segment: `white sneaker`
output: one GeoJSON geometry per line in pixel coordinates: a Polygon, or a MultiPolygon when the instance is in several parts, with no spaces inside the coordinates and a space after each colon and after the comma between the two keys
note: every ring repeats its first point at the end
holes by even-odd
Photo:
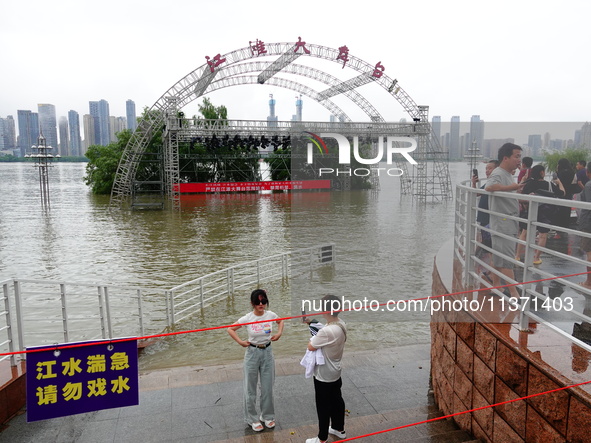
{"type": "Polygon", "coordinates": [[[328,433],[334,435],[342,439],[345,439],[346,437],[346,432],[344,431],[338,431],[334,429],[331,427],[329,427],[328,433]]]}
{"type": "MultiPolygon", "coordinates": [[[[307,439],[306,442],[307,443],[323,443],[318,437],[314,437],[314,438],[307,439]]],[[[325,441],[324,443],[326,443],[325,441]]]]}

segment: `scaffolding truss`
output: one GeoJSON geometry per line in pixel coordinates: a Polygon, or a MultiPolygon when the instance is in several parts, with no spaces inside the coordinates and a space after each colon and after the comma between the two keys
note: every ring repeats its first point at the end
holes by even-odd
{"type": "Polygon", "coordinates": [[[244,121],[224,122],[223,129],[212,122],[206,127],[196,128],[178,119],[178,113],[188,104],[206,94],[225,87],[249,84],[267,84],[293,90],[318,102],[344,123],[329,123],[307,122],[307,130],[315,132],[337,132],[347,135],[391,135],[403,132],[417,139],[417,147],[412,156],[419,164],[408,166],[404,160],[396,165],[405,172],[401,177],[401,193],[413,196],[420,202],[448,200],[452,198],[451,182],[447,162],[447,154],[431,134],[427,106],[418,106],[397,82],[382,72],[375,73],[380,64],[372,65],[350,54],[346,58],[346,67],[357,72],[355,77],[343,80],[316,69],[293,63],[299,57],[310,57],[327,60],[344,66],[341,50],[303,42],[296,43],[267,43],[256,47],[250,46],[217,56],[188,74],[167,90],[145,115],[124,151],[116,174],[111,196],[111,207],[124,207],[134,193],[137,170],[148,145],[155,133],[164,127],[163,168],[162,190],[175,207],[179,206],[178,184],[180,179],[178,145],[184,138],[196,136],[196,130],[207,134],[245,133],[260,133],[268,135],[291,131],[291,122],[273,122],[273,127],[268,126],[266,121],[244,121]],[[370,82],[384,89],[404,110],[413,120],[404,132],[401,125],[386,123],[378,111],[357,89],[370,82]],[[352,122],[343,109],[329,99],[337,95],[343,95],[349,99],[369,117],[369,122],[352,122]],[[292,80],[280,77],[282,73],[313,79],[327,86],[320,91],[292,80]],[[273,62],[263,61],[263,57],[274,57],[273,62]]]}

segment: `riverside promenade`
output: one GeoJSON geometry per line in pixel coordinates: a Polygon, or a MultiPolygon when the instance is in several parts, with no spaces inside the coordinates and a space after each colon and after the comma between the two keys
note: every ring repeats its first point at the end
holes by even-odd
{"type": "MultiPolygon", "coordinates": [[[[0,434],[0,442],[45,442],[142,442],[209,442],[226,443],[303,442],[317,433],[313,380],[306,378],[298,357],[277,359],[275,391],[277,428],[256,433],[244,424],[242,417],[242,362],[213,366],[179,367],[140,374],[140,404],[136,406],[111,409],[42,421],[27,423],[24,409],[6,425],[0,434]]],[[[430,344],[418,344],[378,350],[349,353],[345,350],[343,377],[343,394],[348,412],[346,431],[349,438],[442,416],[435,406],[430,389],[430,344]]],[[[457,428],[453,420],[443,419],[432,422],[355,440],[361,442],[397,442],[448,443],[473,441],[471,436],[457,428]]],[[[330,436],[329,441],[337,441],[336,437],[330,436]]]]}

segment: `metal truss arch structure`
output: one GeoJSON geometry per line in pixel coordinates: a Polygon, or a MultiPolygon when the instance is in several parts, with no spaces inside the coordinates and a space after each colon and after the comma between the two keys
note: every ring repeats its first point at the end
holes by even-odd
{"type": "MultiPolygon", "coordinates": [[[[320,93],[309,87],[300,83],[290,80],[278,77],[274,77],[267,82],[267,84],[295,91],[313,99],[318,101],[317,98],[320,93]]],[[[227,87],[242,85],[248,85],[257,84],[258,80],[256,76],[235,76],[222,79],[212,83],[206,92],[210,92],[227,87]]],[[[318,102],[332,114],[340,117],[341,121],[350,122],[353,120],[337,105],[332,101],[328,99],[318,102]]]]}
{"type": "MultiPolygon", "coordinates": [[[[281,73],[292,74],[308,78],[314,80],[332,87],[337,85],[342,82],[337,78],[323,71],[307,66],[296,64],[291,64],[282,69],[281,73]]],[[[373,121],[385,122],[385,120],[376,108],[365,97],[355,90],[350,90],[342,93],[347,97],[369,117],[373,121]]],[[[240,75],[253,72],[260,72],[266,70],[271,63],[269,62],[257,61],[255,62],[243,63],[224,68],[228,76],[240,75]]],[[[310,97],[323,106],[323,101],[328,98],[319,93],[314,97],[310,97]]],[[[265,84],[274,84],[266,80],[265,84]]],[[[257,76],[257,83],[261,82],[257,76]]],[[[211,92],[209,89],[205,93],[211,92]]],[[[271,80],[277,77],[274,76],[271,80]]],[[[341,116],[334,114],[338,117],[341,116]]]]}
{"type": "MultiPolygon", "coordinates": [[[[164,129],[167,135],[173,142],[165,142],[165,148],[162,152],[167,169],[174,168],[177,163],[176,140],[182,127],[171,126],[172,120],[185,105],[214,90],[231,86],[256,83],[272,85],[295,90],[311,98],[342,119],[350,121],[345,112],[329,99],[337,95],[346,96],[375,123],[385,121],[376,108],[355,89],[372,82],[380,86],[400,104],[415,124],[428,125],[428,107],[417,105],[397,82],[383,73],[384,69],[380,62],[372,65],[350,54],[342,57],[343,46],[338,49],[302,42],[300,37],[296,43],[267,43],[257,46],[251,45],[222,55],[218,54],[185,76],[166,91],[146,113],[124,150],[116,173],[111,195],[111,207],[120,207],[130,200],[134,186],[134,182],[140,160],[155,132],[164,129]],[[293,63],[300,57],[311,57],[323,59],[357,71],[357,76],[343,81],[323,71],[293,63]],[[317,91],[305,85],[276,76],[279,72],[312,79],[328,86],[324,91],[317,91]],[[261,61],[265,57],[274,57],[273,62],[261,61]],[[257,76],[245,76],[241,74],[259,72],[257,76]]],[[[417,138],[418,146],[415,157],[419,163],[402,183],[402,193],[413,194],[419,201],[434,200],[446,200],[452,197],[451,185],[447,163],[447,154],[439,147],[436,139],[422,132],[417,138]]],[[[163,178],[168,197],[178,206],[178,186],[169,182],[179,175],[170,169],[163,178]]]]}

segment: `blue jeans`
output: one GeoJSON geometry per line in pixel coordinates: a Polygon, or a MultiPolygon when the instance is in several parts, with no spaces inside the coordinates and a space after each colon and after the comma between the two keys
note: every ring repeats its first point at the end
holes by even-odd
{"type": "Polygon", "coordinates": [[[275,377],[275,369],[274,358],[271,346],[262,349],[249,346],[246,350],[244,360],[244,413],[245,421],[249,424],[259,422],[261,418],[266,421],[275,420],[274,407],[273,388],[275,377]],[[256,403],[257,386],[260,375],[260,386],[261,384],[260,400],[261,414],[257,414],[256,403]]]}

